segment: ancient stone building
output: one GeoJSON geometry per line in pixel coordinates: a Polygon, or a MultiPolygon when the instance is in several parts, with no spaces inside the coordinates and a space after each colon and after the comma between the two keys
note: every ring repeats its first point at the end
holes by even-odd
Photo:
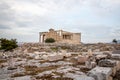
{"type": "Polygon", "coordinates": [[[70,43],[73,44],[71,43],[75,44],[79,44],[81,41],[81,33],[73,33],[61,30],[59,30],[49,29],[49,32],[40,32],[39,35],[39,42],[44,43],[47,38],[54,38],[56,42],[61,43],[70,43]]]}

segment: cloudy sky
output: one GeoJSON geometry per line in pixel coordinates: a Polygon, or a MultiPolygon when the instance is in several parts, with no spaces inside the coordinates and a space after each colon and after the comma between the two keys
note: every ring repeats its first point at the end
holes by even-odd
{"type": "Polygon", "coordinates": [[[120,0],[0,0],[0,38],[9,38],[7,39],[15,38],[19,41],[17,42],[38,42],[39,40],[39,32],[46,31],[48,31],[49,28],[53,28],[57,30],[62,29],[66,31],[75,32],[81,32],[82,34],[82,42],[90,43],[91,42],[111,42],[114,38],[119,39],[120,39],[120,0]]]}

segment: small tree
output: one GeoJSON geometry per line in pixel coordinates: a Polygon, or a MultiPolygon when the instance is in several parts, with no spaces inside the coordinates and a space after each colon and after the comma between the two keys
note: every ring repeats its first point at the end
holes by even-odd
{"type": "Polygon", "coordinates": [[[1,38],[0,41],[0,46],[1,44],[0,49],[2,49],[6,51],[11,50],[17,47],[18,46],[17,43],[16,39],[13,39],[9,40],[5,38],[1,38]]]}
{"type": "Polygon", "coordinates": [[[117,40],[115,39],[114,38],[112,42],[117,44],[117,40]]]}
{"type": "Polygon", "coordinates": [[[44,41],[47,43],[54,43],[56,41],[52,38],[48,38],[44,41]]]}

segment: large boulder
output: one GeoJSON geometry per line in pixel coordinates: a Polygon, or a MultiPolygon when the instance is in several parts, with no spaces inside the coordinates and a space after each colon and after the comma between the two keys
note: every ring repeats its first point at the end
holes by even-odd
{"type": "Polygon", "coordinates": [[[112,80],[111,73],[112,75],[112,69],[111,68],[103,67],[96,67],[94,68],[90,71],[89,71],[87,75],[92,77],[96,80],[112,80]]]}
{"type": "Polygon", "coordinates": [[[116,63],[117,63],[117,61],[111,60],[105,59],[107,60],[100,60],[98,64],[100,67],[111,67],[112,71],[112,76],[114,76],[116,74],[117,68],[118,67],[116,63]]]}

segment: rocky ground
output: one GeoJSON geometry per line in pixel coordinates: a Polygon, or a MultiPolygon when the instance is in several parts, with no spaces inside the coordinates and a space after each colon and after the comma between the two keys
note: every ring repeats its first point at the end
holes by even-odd
{"type": "Polygon", "coordinates": [[[115,76],[114,76],[113,80],[120,80],[120,70],[118,71],[117,72],[115,76]]]}
{"type": "Polygon", "coordinates": [[[1,51],[0,54],[0,80],[120,80],[120,55],[120,44],[101,44],[103,43],[95,44],[84,44],[80,45],[62,44],[46,44],[30,43],[26,43],[12,51],[4,52],[1,51]]]}

